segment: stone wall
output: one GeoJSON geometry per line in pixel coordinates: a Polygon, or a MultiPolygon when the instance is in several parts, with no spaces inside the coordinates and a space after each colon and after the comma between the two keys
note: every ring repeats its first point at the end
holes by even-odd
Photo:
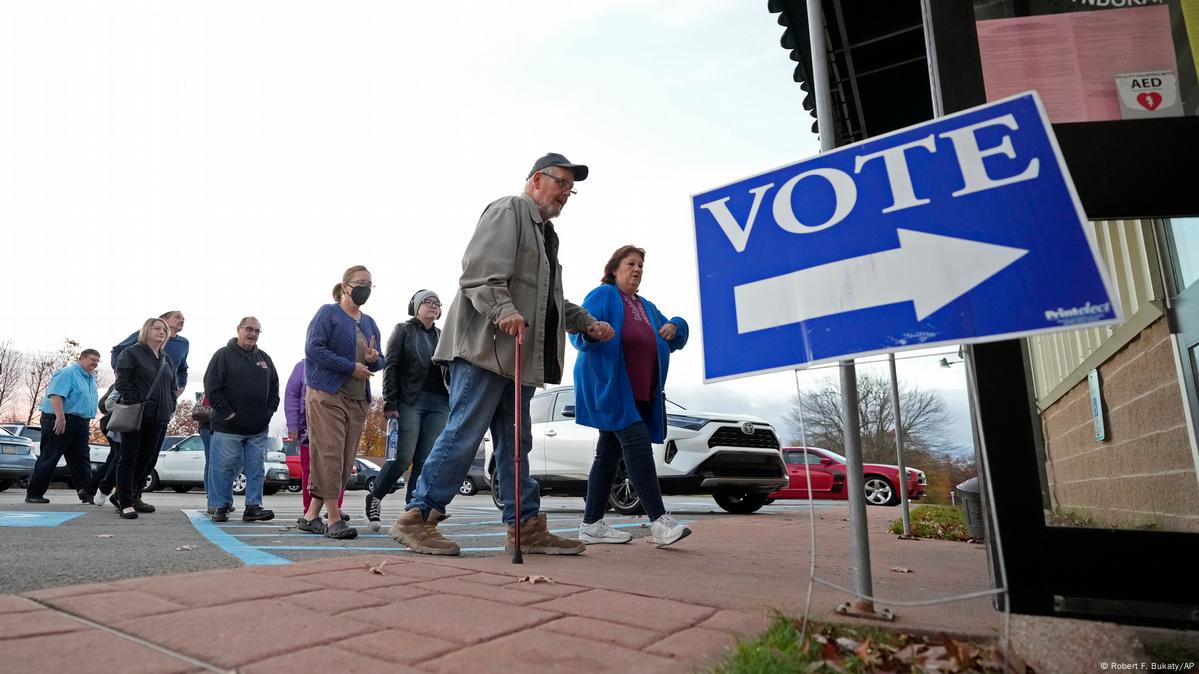
{"type": "Polygon", "coordinates": [[[1099,368],[1102,396],[1105,406],[1106,440],[1100,443],[1094,436],[1088,384],[1085,379],[1041,414],[1048,458],[1046,468],[1053,507],[1093,518],[1095,525],[1184,531],[1199,531],[1199,483],[1188,437],[1182,399],[1165,319],[1155,322],[1099,368]]]}

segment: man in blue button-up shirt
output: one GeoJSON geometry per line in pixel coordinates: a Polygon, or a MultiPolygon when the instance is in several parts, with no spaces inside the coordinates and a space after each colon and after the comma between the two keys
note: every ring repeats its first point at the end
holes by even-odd
{"type": "MultiPolygon", "coordinates": [[[[91,477],[89,437],[91,420],[97,412],[98,398],[96,382],[94,373],[101,359],[100,353],[93,349],[86,349],[80,355],[78,361],[53,373],[40,406],[41,416],[40,454],[30,477],[25,502],[39,504],[50,503],[44,496],[59,458],[65,455],[73,484],[79,489],[85,488],[91,477]]],[[[81,490],[78,494],[81,501],[90,504],[91,500],[81,490]]]]}

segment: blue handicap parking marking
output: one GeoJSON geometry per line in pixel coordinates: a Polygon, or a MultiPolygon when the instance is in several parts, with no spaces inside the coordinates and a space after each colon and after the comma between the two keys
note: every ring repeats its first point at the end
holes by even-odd
{"type": "Polygon", "coordinates": [[[85,515],[81,512],[19,512],[6,512],[0,513],[0,527],[56,527],[66,522],[85,515]]]}
{"type": "MultiPolygon", "coordinates": [[[[413,554],[408,548],[392,543],[390,534],[364,533],[365,525],[358,521],[352,522],[360,531],[356,539],[333,542],[319,536],[291,530],[294,526],[288,523],[296,514],[276,513],[280,521],[260,524],[232,522],[224,524],[213,523],[199,511],[187,511],[188,516],[199,531],[218,547],[249,565],[262,564],[289,564],[292,560],[273,554],[279,552],[320,552],[343,553],[348,552],[413,554]],[[305,545],[296,539],[310,539],[313,544],[305,545]],[[276,532],[261,532],[265,528],[275,528],[276,532]]],[[[458,539],[465,544],[472,539],[501,537],[508,535],[502,522],[490,515],[467,515],[478,519],[473,521],[456,518],[456,522],[443,524],[443,535],[450,540],[458,539]]],[[[550,529],[552,533],[569,536],[577,532],[578,517],[548,517],[551,523],[573,523],[570,527],[550,529]]],[[[462,554],[491,554],[504,552],[503,546],[472,545],[466,544],[461,549],[462,554]]],[[[612,528],[632,528],[645,526],[640,518],[614,518],[612,528]]]]}

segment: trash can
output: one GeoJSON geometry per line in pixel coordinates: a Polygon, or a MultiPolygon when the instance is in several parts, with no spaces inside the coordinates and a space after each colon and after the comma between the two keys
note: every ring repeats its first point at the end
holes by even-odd
{"type": "Polygon", "coordinates": [[[966,521],[968,534],[971,538],[981,540],[985,537],[984,519],[980,489],[977,476],[958,484],[956,488],[965,509],[966,521]]]}

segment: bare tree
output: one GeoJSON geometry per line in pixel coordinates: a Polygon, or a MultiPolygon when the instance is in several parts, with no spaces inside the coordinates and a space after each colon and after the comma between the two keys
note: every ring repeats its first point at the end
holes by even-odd
{"type": "MultiPolygon", "coordinates": [[[[858,374],[859,410],[863,460],[869,462],[893,463],[895,459],[894,415],[889,378],[869,373],[858,374]]],[[[801,414],[808,444],[843,453],[844,444],[839,381],[830,377],[821,381],[814,391],[805,392],[785,417],[797,435],[794,441],[798,444],[801,414]]],[[[946,429],[950,420],[944,401],[938,392],[923,390],[900,382],[899,393],[905,451],[924,453],[943,448],[948,444],[946,429]]]]}
{"type": "Polygon", "coordinates": [[[11,341],[6,339],[0,342],[0,418],[5,418],[5,411],[13,404],[23,377],[25,366],[25,358],[23,353],[16,348],[11,341]]]}
{"type": "Polygon", "coordinates": [[[27,360],[27,366],[24,372],[25,393],[29,407],[25,424],[31,424],[52,375],[55,371],[65,366],[78,357],[79,343],[70,339],[65,339],[63,345],[55,352],[38,352],[30,355],[27,360]]]}

